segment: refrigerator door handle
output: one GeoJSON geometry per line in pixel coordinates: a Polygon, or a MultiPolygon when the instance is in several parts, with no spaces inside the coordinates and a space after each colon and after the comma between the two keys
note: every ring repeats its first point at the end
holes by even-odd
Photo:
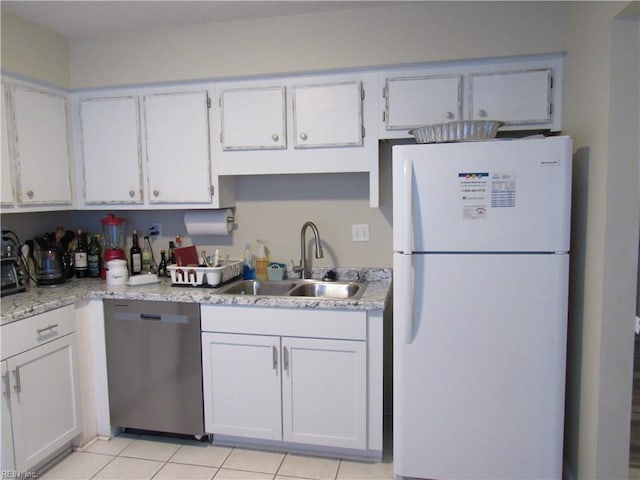
{"type": "Polygon", "coordinates": [[[400,251],[405,254],[409,254],[412,253],[413,247],[413,207],[412,202],[413,198],[412,191],[413,167],[413,163],[411,158],[404,158],[403,165],[402,191],[404,196],[404,204],[402,211],[404,216],[403,221],[403,235],[401,240],[400,251]]]}
{"type": "Polygon", "coordinates": [[[402,314],[396,316],[394,321],[399,326],[399,331],[394,333],[406,344],[412,343],[413,339],[413,331],[414,327],[413,323],[414,311],[413,313],[414,288],[413,255],[398,254],[396,260],[394,267],[397,274],[398,280],[394,282],[394,300],[398,305],[397,311],[402,314]]]}

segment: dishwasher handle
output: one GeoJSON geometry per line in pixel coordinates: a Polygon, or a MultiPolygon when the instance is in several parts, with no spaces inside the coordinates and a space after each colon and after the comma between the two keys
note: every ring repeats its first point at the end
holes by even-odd
{"type": "MultiPolygon", "coordinates": [[[[190,319],[189,315],[181,314],[169,314],[147,313],[138,313],[122,311],[116,311],[113,315],[113,320],[136,321],[150,321],[177,324],[188,324],[190,319]]],[[[191,318],[196,319],[196,317],[191,317],[191,318]]]]}

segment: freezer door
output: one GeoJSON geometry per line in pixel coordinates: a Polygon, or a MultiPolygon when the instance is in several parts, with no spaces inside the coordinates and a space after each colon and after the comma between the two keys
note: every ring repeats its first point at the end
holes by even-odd
{"type": "Polygon", "coordinates": [[[437,254],[421,255],[403,255],[395,253],[394,258],[394,465],[396,475],[432,479],[560,479],[562,463],[566,348],[568,255],[437,254]],[[414,291],[413,301],[408,305],[402,291],[414,291]]]}
{"type": "Polygon", "coordinates": [[[570,137],[552,137],[543,139],[489,141],[469,143],[396,146],[393,150],[393,218],[394,252],[565,252],[569,250],[569,225],[570,219],[572,143],[570,137]]]}

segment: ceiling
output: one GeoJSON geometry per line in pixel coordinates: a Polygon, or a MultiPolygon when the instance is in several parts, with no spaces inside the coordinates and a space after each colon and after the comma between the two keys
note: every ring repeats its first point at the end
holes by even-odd
{"type": "Polygon", "coordinates": [[[182,26],[247,19],[253,19],[378,6],[394,2],[366,1],[317,1],[309,0],[287,1],[219,1],[215,0],[203,1],[178,0],[170,1],[144,0],[128,1],[124,0],[110,1],[47,1],[1,0],[0,4],[2,13],[7,12],[36,24],[70,39],[74,39],[101,34],[118,33],[143,29],[182,26]]]}

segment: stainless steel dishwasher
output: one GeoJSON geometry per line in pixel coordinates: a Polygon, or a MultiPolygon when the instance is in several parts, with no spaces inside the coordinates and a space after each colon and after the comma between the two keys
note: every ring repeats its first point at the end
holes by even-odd
{"type": "Polygon", "coordinates": [[[115,426],[161,432],[200,436],[204,435],[200,320],[199,304],[137,300],[133,301],[104,299],[107,364],[111,424],[115,426]]]}

